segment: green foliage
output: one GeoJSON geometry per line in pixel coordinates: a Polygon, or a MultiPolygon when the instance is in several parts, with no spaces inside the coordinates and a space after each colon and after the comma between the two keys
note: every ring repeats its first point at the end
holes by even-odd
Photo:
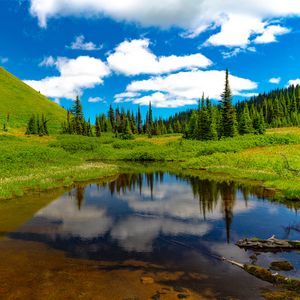
{"type": "MultiPolygon", "coordinates": [[[[77,96],[72,107],[71,111],[67,111],[67,119],[64,123],[63,121],[61,128],[62,126],[61,133],[64,134],[73,134],[78,135],[89,136],[89,137],[93,136],[93,132],[91,123],[89,118],[88,122],[84,119],[82,107],[81,102],[78,96],[77,96]]],[[[99,133],[99,127],[97,133],[98,135],[99,133]]]]}
{"type": "MultiPolygon", "coordinates": [[[[241,115],[239,123],[239,133],[242,135],[246,134],[250,134],[254,132],[253,123],[249,113],[248,105],[246,104],[241,115]]],[[[259,128],[259,124],[256,125],[258,132],[260,132],[259,128]]]]}
{"type": "Polygon", "coordinates": [[[101,138],[72,135],[59,135],[55,137],[47,137],[40,139],[34,136],[18,137],[7,135],[0,135],[0,171],[2,183],[0,187],[0,196],[9,195],[9,191],[17,191],[21,194],[21,187],[38,187],[42,184],[46,187],[54,184],[58,186],[59,182],[54,178],[59,178],[62,186],[66,180],[70,184],[69,178],[81,178],[82,171],[89,179],[95,172],[88,169],[94,170],[93,166],[100,161],[110,161],[173,162],[172,166],[177,168],[196,169],[206,168],[211,171],[224,172],[238,178],[243,177],[264,180],[267,186],[273,186],[284,191],[285,195],[290,198],[300,198],[300,183],[296,175],[287,170],[280,154],[282,151],[287,154],[291,167],[300,169],[300,147],[300,136],[295,134],[246,135],[232,138],[225,138],[218,141],[197,141],[182,139],[177,136],[166,136],[149,140],[145,136],[132,140],[123,140],[116,138],[112,134],[103,132],[101,138]],[[88,162],[92,164],[86,169],[81,170],[79,166],[88,162]],[[275,151],[274,155],[266,155],[264,151],[275,151]],[[76,166],[77,170],[76,177],[73,171],[76,166]],[[50,183],[47,178],[52,178],[50,183]]]}
{"type": "Polygon", "coordinates": [[[241,102],[237,104],[237,110],[240,115],[244,108],[247,103],[249,110],[250,116],[254,123],[253,126],[257,131],[257,127],[258,116],[263,120],[259,121],[264,123],[263,125],[269,128],[285,127],[290,126],[300,126],[300,85],[292,86],[287,88],[274,90],[268,93],[264,93],[252,98],[246,102],[241,102]]]}
{"type": "Polygon", "coordinates": [[[38,114],[37,116],[33,115],[32,115],[28,122],[25,135],[38,135],[40,136],[49,135],[48,128],[48,124],[47,126],[48,121],[44,116],[44,114],[42,114],[41,120],[38,114]]]}

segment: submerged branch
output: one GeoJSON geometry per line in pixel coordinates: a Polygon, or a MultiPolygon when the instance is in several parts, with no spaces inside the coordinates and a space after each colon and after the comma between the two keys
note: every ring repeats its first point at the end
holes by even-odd
{"type": "Polygon", "coordinates": [[[269,270],[259,266],[247,264],[242,264],[238,262],[222,257],[223,261],[227,262],[244,270],[251,275],[256,277],[257,278],[262,280],[287,289],[293,291],[300,292],[300,280],[283,276],[277,273],[273,273],[269,270]]]}

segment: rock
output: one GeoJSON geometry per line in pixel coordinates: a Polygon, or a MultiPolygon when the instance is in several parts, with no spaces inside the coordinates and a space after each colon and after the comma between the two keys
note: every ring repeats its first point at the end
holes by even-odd
{"type": "Polygon", "coordinates": [[[283,261],[273,261],[270,265],[270,269],[278,271],[289,271],[294,269],[293,265],[289,262],[285,260],[281,260],[283,261]]]}
{"type": "Polygon", "coordinates": [[[141,278],[141,282],[144,284],[153,284],[154,283],[154,279],[152,277],[144,276],[142,277],[141,278]]]}

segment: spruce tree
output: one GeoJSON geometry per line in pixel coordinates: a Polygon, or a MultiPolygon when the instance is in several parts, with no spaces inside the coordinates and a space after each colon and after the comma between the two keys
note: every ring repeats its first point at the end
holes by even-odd
{"type": "Polygon", "coordinates": [[[236,113],[235,109],[232,104],[232,95],[229,83],[229,73],[227,68],[226,72],[225,81],[225,86],[224,91],[221,96],[222,102],[222,136],[227,137],[232,137],[236,135],[237,131],[237,126],[236,113]]]}
{"type": "Polygon", "coordinates": [[[140,108],[140,106],[138,106],[137,120],[138,134],[142,134],[143,130],[142,118],[140,108]]]}
{"type": "Polygon", "coordinates": [[[37,127],[35,115],[32,115],[28,122],[26,131],[26,135],[30,135],[37,134],[37,127]]]}
{"type": "Polygon", "coordinates": [[[99,137],[101,136],[101,130],[100,117],[96,117],[96,124],[95,126],[96,136],[99,137]]]}
{"type": "Polygon", "coordinates": [[[48,128],[48,124],[47,126],[48,121],[45,117],[43,113],[42,115],[41,124],[41,131],[42,135],[49,135],[48,128]]]}
{"type": "Polygon", "coordinates": [[[77,96],[72,107],[71,111],[73,115],[73,123],[74,133],[80,135],[86,135],[86,126],[85,122],[83,118],[83,112],[81,103],[79,97],[77,96]]]}
{"type": "Polygon", "coordinates": [[[112,107],[112,105],[110,105],[108,116],[113,133],[114,131],[115,133],[115,118],[114,111],[112,107]]]}
{"type": "Polygon", "coordinates": [[[133,139],[134,137],[131,130],[130,122],[127,117],[126,119],[125,117],[125,124],[123,132],[122,131],[121,138],[124,139],[133,139]]]}
{"type": "Polygon", "coordinates": [[[247,103],[246,103],[240,117],[239,124],[239,133],[242,135],[246,134],[250,134],[254,132],[253,125],[252,120],[251,120],[249,111],[247,103]]]}

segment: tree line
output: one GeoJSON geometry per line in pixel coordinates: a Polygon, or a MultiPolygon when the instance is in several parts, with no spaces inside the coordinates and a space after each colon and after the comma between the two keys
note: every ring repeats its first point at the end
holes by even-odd
{"type": "Polygon", "coordinates": [[[241,102],[236,105],[239,115],[244,109],[246,105],[249,107],[249,114],[252,119],[258,114],[262,116],[267,127],[272,128],[294,126],[300,126],[300,85],[292,85],[287,88],[279,89],[274,90],[268,93],[264,93],[250,99],[246,102],[241,102]]]}
{"type": "MultiPolygon", "coordinates": [[[[229,82],[229,73],[226,69],[225,83],[223,92],[221,96],[221,100],[218,105],[213,104],[211,100],[203,95],[198,104],[198,108],[194,110],[189,110],[175,114],[167,119],[159,118],[154,119],[151,102],[144,120],[139,106],[136,113],[130,110],[125,111],[123,108],[114,108],[110,105],[108,112],[97,115],[95,125],[91,124],[90,119],[86,121],[83,114],[83,109],[79,97],[77,97],[71,109],[67,111],[66,121],[62,125],[61,133],[100,137],[103,132],[111,132],[117,137],[125,139],[132,139],[134,135],[145,134],[149,137],[156,135],[160,135],[176,133],[181,133],[186,139],[207,140],[215,140],[225,137],[232,137],[237,135],[252,134],[264,134],[267,127],[268,128],[300,125],[300,85],[293,86],[283,89],[279,89],[253,97],[249,101],[237,102],[236,106],[233,103],[233,98],[229,82]]],[[[47,125],[47,121],[43,115],[41,121],[38,116],[32,116],[28,123],[26,134],[37,134],[41,135],[48,134],[47,125]]]]}

